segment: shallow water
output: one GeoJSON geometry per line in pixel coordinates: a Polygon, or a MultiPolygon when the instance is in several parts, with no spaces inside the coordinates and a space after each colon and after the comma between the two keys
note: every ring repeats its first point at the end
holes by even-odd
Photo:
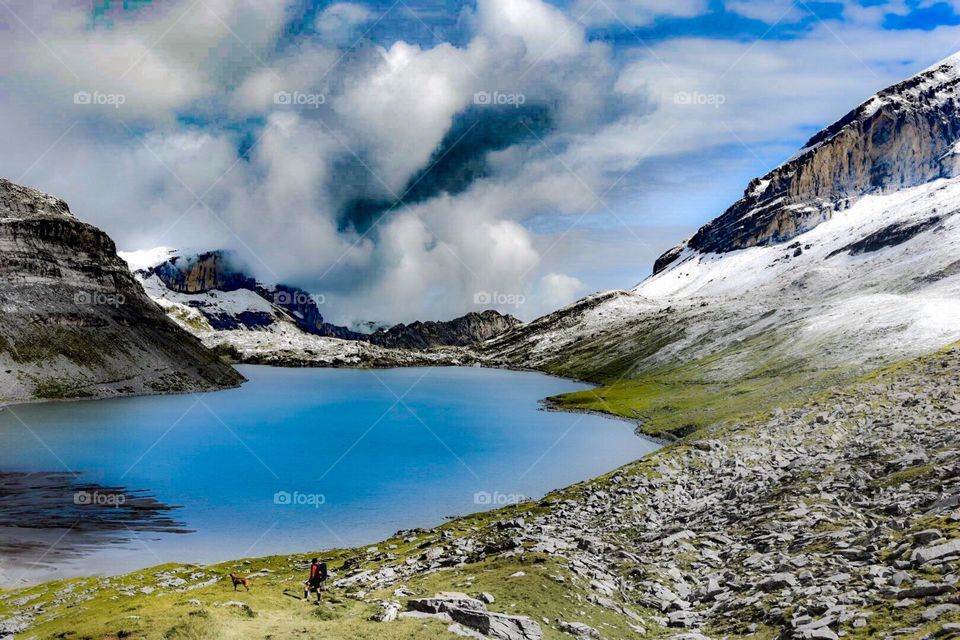
{"type": "Polygon", "coordinates": [[[240,388],[202,395],[164,396],[19,406],[0,411],[0,471],[31,472],[30,481],[54,472],[71,483],[57,492],[33,489],[21,496],[1,495],[0,580],[7,585],[77,575],[120,572],[167,562],[213,562],[234,558],[369,544],[404,528],[435,526],[445,517],[488,509],[522,497],[540,497],[546,492],[605,472],[659,448],[656,443],[637,437],[628,423],[592,415],[541,411],[538,401],[547,396],[588,387],[542,374],[473,368],[400,369],[381,371],[330,369],[283,369],[244,365],[240,371],[251,380],[240,388]],[[43,512],[44,531],[26,530],[30,544],[21,544],[24,530],[13,527],[24,512],[24,500],[30,517],[43,512]],[[180,507],[162,513],[163,523],[175,519],[178,526],[154,526],[139,516],[153,513],[152,502],[180,507]],[[119,514],[114,526],[93,526],[92,514],[119,514]],[[130,505],[148,505],[127,520],[130,505]],[[148,495],[146,503],[129,497],[148,495]]]}

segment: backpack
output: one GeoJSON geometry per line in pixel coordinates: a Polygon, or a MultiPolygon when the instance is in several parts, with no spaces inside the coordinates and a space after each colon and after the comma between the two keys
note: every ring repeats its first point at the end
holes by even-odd
{"type": "Polygon", "coordinates": [[[328,570],[326,562],[321,562],[319,566],[318,571],[319,577],[321,581],[325,581],[328,576],[328,570]]]}

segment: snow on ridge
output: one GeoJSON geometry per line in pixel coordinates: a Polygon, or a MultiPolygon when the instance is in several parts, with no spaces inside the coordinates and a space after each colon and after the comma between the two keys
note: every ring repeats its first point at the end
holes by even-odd
{"type": "MultiPolygon", "coordinates": [[[[840,254],[828,260],[827,256],[853,242],[898,222],[908,223],[929,218],[931,209],[937,206],[950,210],[960,207],[960,180],[941,179],[928,184],[888,194],[864,196],[846,210],[786,243],[746,248],[721,254],[704,254],[687,248],[676,262],[663,271],[644,280],[632,291],[647,298],[662,302],[679,301],[695,297],[726,297],[745,294],[760,287],[774,287],[809,270],[838,268],[851,258],[840,254]],[[796,248],[801,248],[801,256],[792,256],[796,248]]],[[[887,249],[898,250],[902,244],[887,249]]]]}
{"type": "Polygon", "coordinates": [[[181,251],[170,247],[160,246],[151,249],[147,249],[131,251],[117,251],[119,257],[127,262],[128,266],[131,271],[137,271],[146,270],[157,266],[176,256],[181,255],[181,251]]]}

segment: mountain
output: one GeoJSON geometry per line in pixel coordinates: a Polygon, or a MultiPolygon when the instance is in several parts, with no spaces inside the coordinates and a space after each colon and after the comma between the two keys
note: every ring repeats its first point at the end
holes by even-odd
{"type": "Polygon", "coordinates": [[[379,329],[365,338],[370,343],[389,348],[418,349],[426,349],[442,346],[470,346],[487,340],[522,324],[520,320],[508,314],[505,315],[493,310],[487,310],[479,313],[472,312],[450,321],[436,322],[438,321],[415,322],[408,325],[398,324],[387,329],[379,329]]]}
{"type": "Polygon", "coordinates": [[[721,215],[703,227],[690,240],[667,252],[657,260],[653,272],[658,273],[679,258],[686,249],[707,253],[722,253],[744,248],[785,242],[815,227],[851,205],[864,195],[890,192],[957,175],[958,165],[957,141],[960,136],[960,97],[957,90],[960,79],[960,53],[905,81],[883,90],[816,135],[791,159],[768,174],[751,182],[742,198],[721,215]]]}
{"type": "Polygon", "coordinates": [[[145,293],[116,252],[113,241],[100,229],[76,219],[63,200],[0,178],[0,304],[4,313],[0,330],[0,401],[7,402],[40,398],[93,397],[140,393],[201,391],[240,384],[242,377],[169,319],[145,293]]]}
{"type": "Polygon", "coordinates": [[[490,364],[531,367],[614,386],[635,385],[635,394],[619,405],[609,404],[617,394],[603,389],[581,406],[600,408],[647,420],[666,420],[684,398],[709,405],[821,384],[903,357],[920,354],[960,338],[960,180],[956,176],[955,151],[960,143],[957,82],[960,77],[960,56],[955,56],[877,94],[813,138],[794,158],[748,187],[744,198],[658,261],[653,275],[631,290],[599,293],[499,336],[481,346],[481,357],[490,364]]]}
{"type": "Polygon", "coordinates": [[[281,321],[290,322],[305,332],[319,336],[361,340],[363,334],[325,322],[318,306],[318,298],[298,288],[284,285],[264,285],[248,275],[249,269],[231,252],[221,250],[182,255],[173,250],[161,248],[141,254],[124,254],[149,293],[176,317],[193,318],[194,322],[187,322],[187,328],[205,323],[213,331],[246,329],[251,330],[265,329],[281,321]],[[159,256],[160,261],[150,262],[159,256]]]}
{"type": "Polygon", "coordinates": [[[459,364],[473,359],[461,350],[521,324],[516,318],[490,310],[442,322],[431,321],[397,325],[364,333],[326,322],[319,310],[325,299],[296,287],[280,284],[264,284],[249,275],[249,268],[232,252],[220,250],[192,254],[159,247],[149,251],[122,253],[149,295],[175,320],[206,343],[240,361],[279,364],[330,366],[399,366],[415,364],[459,364]]]}

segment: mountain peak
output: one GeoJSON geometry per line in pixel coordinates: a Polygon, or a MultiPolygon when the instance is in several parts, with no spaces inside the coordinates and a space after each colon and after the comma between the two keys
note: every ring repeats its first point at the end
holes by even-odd
{"type": "Polygon", "coordinates": [[[687,248],[703,253],[720,253],[755,246],[785,242],[817,226],[865,195],[894,191],[957,175],[960,167],[957,144],[960,137],[960,54],[955,54],[912,77],[880,91],[840,119],[811,138],[798,154],[766,175],[751,182],[743,197],[717,218],[702,227],[685,243],[663,254],[655,263],[654,272],[658,273],[674,263],[687,248]]]}
{"type": "Polygon", "coordinates": [[[64,200],[29,187],[20,185],[0,177],[0,216],[7,218],[22,219],[50,216],[73,218],[68,206],[64,200]]]}

